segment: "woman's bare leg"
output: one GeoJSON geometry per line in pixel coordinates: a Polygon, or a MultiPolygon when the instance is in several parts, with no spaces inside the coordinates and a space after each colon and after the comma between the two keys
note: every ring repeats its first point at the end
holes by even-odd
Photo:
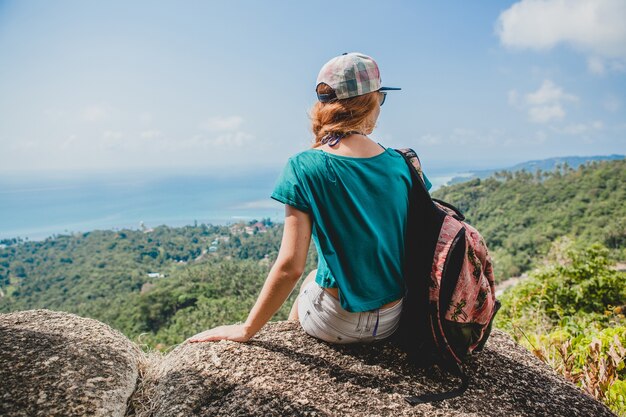
{"type": "MultiPolygon", "coordinates": [[[[302,293],[302,291],[306,285],[310,282],[314,280],[317,272],[317,269],[313,269],[307,276],[300,286],[298,296],[302,293]]],[[[297,320],[299,319],[298,314],[298,299],[297,297],[292,307],[289,315],[288,320],[297,320]]]]}

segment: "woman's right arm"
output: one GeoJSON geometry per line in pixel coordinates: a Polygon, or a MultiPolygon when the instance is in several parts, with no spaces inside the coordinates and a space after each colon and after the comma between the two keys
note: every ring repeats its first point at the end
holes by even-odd
{"type": "Polygon", "coordinates": [[[304,271],[307,256],[309,248],[312,230],[312,222],[309,214],[286,204],[285,209],[285,222],[281,245],[278,256],[268,275],[257,301],[251,310],[245,323],[240,324],[220,326],[200,333],[187,340],[191,342],[200,342],[215,341],[223,339],[245,342],[251,338],[265,325],[284,303],[293,290],[304,271]]]}
{"type": "Polygon", "coordinates": [[[245,323],[248,334],[254,335],[265,325],[284,303],[293,290],[304,271],[312,233],[312,221],[308,213],[286,204],[285,209],[285,222],[281,245],[276,261],[272,267],[260,294],[245,323]]]}

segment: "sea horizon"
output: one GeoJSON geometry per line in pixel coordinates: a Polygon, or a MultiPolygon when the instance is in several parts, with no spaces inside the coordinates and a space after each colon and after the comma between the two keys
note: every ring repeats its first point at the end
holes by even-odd
{"type": "MultiPolygon", "coordinates": [[[[265,170],[254,176],[218,177],[212,174],[174,175],[151,178],[147,177],[123,178],[116,176],[85,178],[33,178],[14,180],[0,179],[0,240],[18,238],[31,241],[40,241],[56,235],[90,232],[96,230],[140,229],[142,223],[146,228],[154,228],[159,226],[180,227],[197,224],[226,225],[268,218],[275,223],[282,223],[284,219],[284,205],[270,198],[274,183],[279,174],[278,170],[265,170]]],[[[429,178],[433,184],[432,191],[444,185],[454,177],[467,174],[462,172],[432,172],[429,178]]]]}

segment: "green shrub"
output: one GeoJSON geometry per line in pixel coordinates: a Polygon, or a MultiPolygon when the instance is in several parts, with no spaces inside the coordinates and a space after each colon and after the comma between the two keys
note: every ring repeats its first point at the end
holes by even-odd
{"type": "Polygon", "coordinates": [[[626,370],[623,365],[626,354],[626,322],[624,315],[626,308],[626,288],[624,284],[625,274],[612,268],[608,249],[598,243],[584,246],[579,242],[557,239],[549,255],[547,264],[531,273],[528,278],[509,290],[501,297],[502,307],[496,319],[496,325],[512,334],[515,339],[568,379],[577,384],[595,398],[604,402],[614,411],[620,415],[626,416],[626,370]]]}

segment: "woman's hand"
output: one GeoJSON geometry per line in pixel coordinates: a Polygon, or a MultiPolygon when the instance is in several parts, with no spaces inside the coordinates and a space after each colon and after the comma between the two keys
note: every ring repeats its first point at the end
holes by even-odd
{"type": "Polygon", "coordinates": [[[247,334],[246,327],[242,324],[236,324],[234,325],[224,325],[213,328],[197,334],[189,338],[186,342],[192,343],[224,340],[228,340],[240,342],[247,342],[252,336],[247,334]]]}

